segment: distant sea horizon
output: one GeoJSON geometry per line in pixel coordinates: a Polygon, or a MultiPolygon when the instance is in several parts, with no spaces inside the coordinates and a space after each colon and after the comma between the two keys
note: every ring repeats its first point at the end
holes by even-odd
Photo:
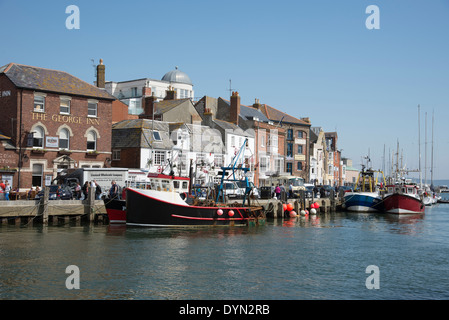
{"type": "MultiPolygon", "coordinates": [[[[444,185],[449,186],[449,179],[434,179],[433,182],[434,186],[440,186],[444,185]]],[[[419,182],[419,178],[412,178],[412,181],[417,182],[419,182]]],[[[427,179],[427,183],[429,186],[431,182],[430,179],[427,179]]],[[[423,181],[423,183],[425,183],[424,179],[422,179],[423,181]]]]}

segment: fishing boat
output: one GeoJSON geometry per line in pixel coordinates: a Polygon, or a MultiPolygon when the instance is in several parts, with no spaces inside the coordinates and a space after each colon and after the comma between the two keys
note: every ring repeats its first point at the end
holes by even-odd
{"type": "Polygon", "coordinates": [[[369,169],[365,170],[365,166],[362,164],[362,169],[359,174],[355,186],[354,191],[344,193],[343,206],[346,210],[356,212],[377,212],[383,210],[382,198],[380,192],[384,190],[385,182],[385,178],[382,171],[369,169]],[[379,178],[384,179],[379,182],[379,178]]]}
{"type": "Polygon", "coordinates": [[[162,192],[170,192],[179,193],[182,198],[186,199],[189,191],[189,187],[190,179],[186,177],[182,177],[160,173],[155,173],[149,172],[145,181],[127,181],[125,187],[122,192],[120,197],[112,198],[105,198],[104,202],[109,221],[111,224],[126,224],[127,200],[126,202],[127,194],[127,189],[132,188],[138,190],[156,190],[162,192]]]}
{"type": "Polygon", "coordinates": [[[397,214],[411,214],[424,213],[425,209],[425,205],[423,201],[422,194],[420,194],[420,190],[419,186],[413,183],[409,180],[405,180],[391,185],[387,185],[387,192],[383,198],[384,210],[386,213],[397,214]]]}
{"type": "Polygon", "coordinates": [[[197,226],[242,226],[262,224],[265,222],[265,214],[262,206],[254,206],[250,204],[252,188],[248,180],[248,173],[250,169],[241,165],[237,165],[238,159],[243,152],[247,143],[246,139],[239,151],[235,156],[230,166],[221,168],[221,181],[217,188],[215,200],[192,198],[177,191],[175,187],[176,179],[166,179],[166,190],[148,189],[139,189],[131,187],[126,189],[126,225],[135,226],[158,227],[197,226]],[[241,205],[237,202],[229,204],[224,203],[223,185],[228,181],[243,181],[246,187],[241,205]]]}

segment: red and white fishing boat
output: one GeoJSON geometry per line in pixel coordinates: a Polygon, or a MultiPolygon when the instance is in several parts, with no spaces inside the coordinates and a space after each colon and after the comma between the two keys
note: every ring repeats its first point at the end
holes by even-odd
{"type": "Polygon", "coordinates": [[[396,214],[415,214],[424,213],[425,208],[419,186],[415,184],[405,182],[403,183],[397,183],[393,185],[387,185],[387,192],[383,198],[384,211],[387,213],[396,214]]]}
{"type": "Polygon", "coordinates": [[[109,221],[112,224],[126,224],[126,219],[127,206],[126,199],[126,192],[128,188],[132,188],[135,190],[154,190],[166,193],[167,192],[180,194],[185,199],[189,191],[189,178],[149,172],[145,181],[132,181],[128,182],[122,193],[121,197],[119,197],[112,199],[108,198],[104,199],[105,206],[109,221]]]}

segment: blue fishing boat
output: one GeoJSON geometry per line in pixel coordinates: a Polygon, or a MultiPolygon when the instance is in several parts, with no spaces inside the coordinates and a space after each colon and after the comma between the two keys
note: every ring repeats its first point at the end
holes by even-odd
{"type": "Polygon", "coordinates": [[[353,192],[346,192],[344,196],[343,207],[344,208],[349,211],[360,212],[374,212],[383,211],[383,203],[381,193],[386,185],[385,178],[382,171],[378,171],[370,169],[365,170],[364,165],[359,175],[353,192]],[[379,181],[380,174],[384,181],[379,181]]]}

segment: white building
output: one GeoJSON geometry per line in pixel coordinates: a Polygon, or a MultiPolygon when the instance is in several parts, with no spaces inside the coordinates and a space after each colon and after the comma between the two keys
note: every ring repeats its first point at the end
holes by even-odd
{"type": "Polygon", "coordinates": [[[175,89],[176,93],[175,99],[194,98],[193,83],[187,74],[181,71],[176,66],[175,70],[170,71],[163,76],[161,80],[157,80],[149,78],[145,78],[119,82],[109,81],[105,83],[105,87],[106,91],[128,106],[128,113],[138,115],[143,112],[143,108],[142,97],[145,95],[153,95],[159,100],[165,99],[166,92],[170,87],[175,89]]]}

